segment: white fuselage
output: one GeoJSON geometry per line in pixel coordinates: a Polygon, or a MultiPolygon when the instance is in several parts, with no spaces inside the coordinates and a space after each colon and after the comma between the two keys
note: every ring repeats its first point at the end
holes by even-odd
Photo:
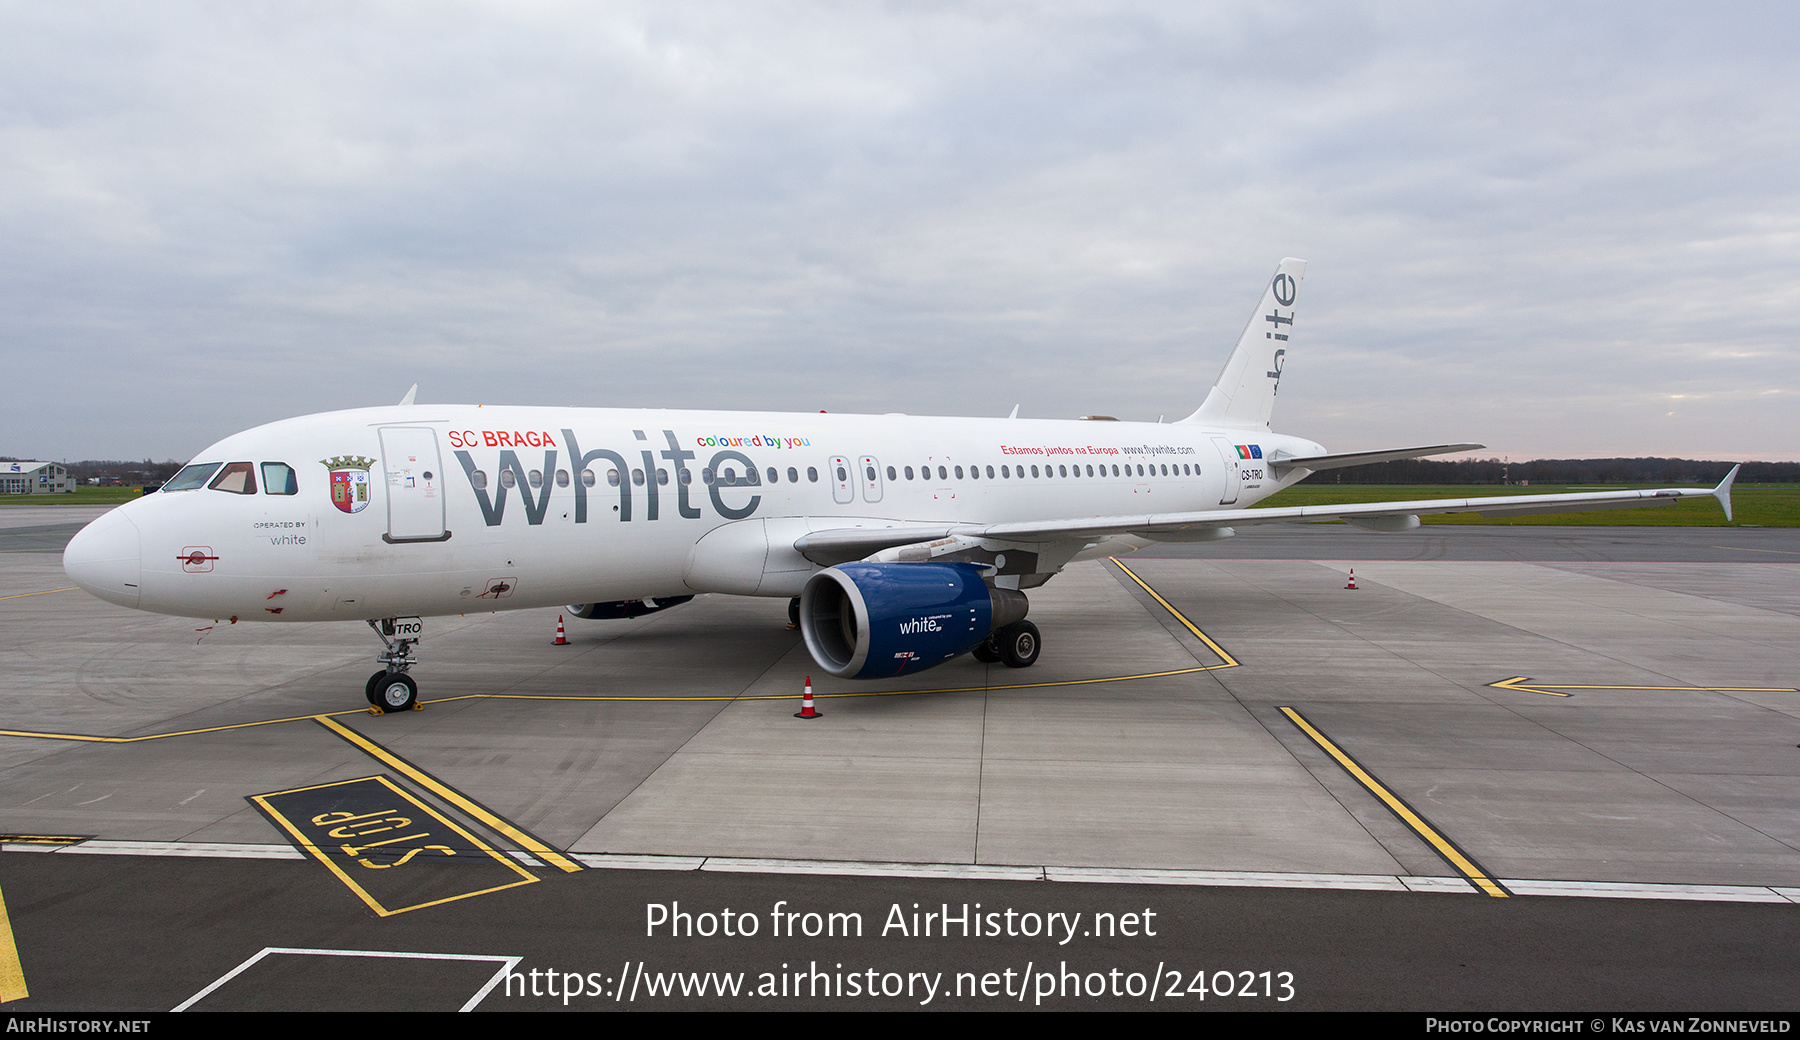
{"type": "MultiPolygon", "coordinates": [[[[793,540],[813,530],[908,523],[988,523],[1249,506],[1305,474],[1273,480],[1263,457],[1321,451],[1313,442],[1267,433],[1176,424],[781,413],[458,406],[391,406],[306,416],[265,425],[224,439],[196,456],[195,463],[250,463],[256,476],[292,468],[293,489],[263,481],[252,494],[206,487],[156,493],[121,507],[76,536],[64,560],[80,585],[114,603],[168,614],[249,621],[315,621],[439,615],[714,592],[792,597],[819,567],[795,553],[793,540]]],[[[1093,551],[1115,552],[1144,543],[1122,535],[1093,551]]]]}

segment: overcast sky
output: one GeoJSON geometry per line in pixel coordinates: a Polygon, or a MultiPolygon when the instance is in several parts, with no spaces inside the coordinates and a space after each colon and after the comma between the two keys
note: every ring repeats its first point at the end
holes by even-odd
{"type": "Polygon", "coordinates": [[[421,401],[1004,415],[1180,418],[1198,405],[1282,256],[1309,260],[1275,425],[1343,451],[1466,439],[1513,458],[1627,455],[1800,460],[1800,10],[1789,4],[671,4],[484,4],[0,4],[0,453],[32,458],[187,457],[233,431],[293,414],[393,402],[416,380],[421,401]]]}

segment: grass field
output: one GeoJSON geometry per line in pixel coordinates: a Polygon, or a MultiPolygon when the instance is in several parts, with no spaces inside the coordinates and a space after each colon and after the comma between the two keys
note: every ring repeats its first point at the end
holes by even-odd
{"type": "Polygon", "coordinates": [[[67,493],[54,493],[0,496],[0,506],[113,505],[141,497],[141,490],[138,486],[126,487],[88,487],[84,486],[67,493]]]}
{"type": "MultiPolygon", "coordinates": [[[[1683,499],[1669,506],[1488,519],[1470,512],[1420,517],[1425,524],[1649,526],[1735,526],[1800,527],[1800,484],[1736,484],[1731,491],[1735,522],[1727,524],[1717,503],[1711,498],[1683,499]]],[[[1436,486],[1299,484],[1258,503],[1259,507],[1304,506],[1389,501],[1483,497],[1647,488],[1659,485],[1580,486],[1570,487],[1533,485],[1529,487],[1474,485],[1436,486]]]]}

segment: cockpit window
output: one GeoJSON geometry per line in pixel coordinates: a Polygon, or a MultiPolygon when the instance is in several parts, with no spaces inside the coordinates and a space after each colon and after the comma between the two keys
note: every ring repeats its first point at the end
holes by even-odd
{"type": "Polygon", "coordinates": [[[234,462],[226,465],[216,478],[208,486],[212,489],[238,494],[249,495],[255,494],[257,490],[253,464],[249,462],[234,462]]]}
{"type": "Polygon", "coordinates": [[[293,468],[283,463],[275,462],[264,462],[261,467],[265,495],[297,495],[297,478],[293,468]]]}
{"type": "Polygon", "coordinates": [[[185,467],[169,481],[162,486],[161,490],[166,492],[173,491],[191,490],[204,486],[208,478],[221,466],[219,462],[192,464],[185,467]]]}

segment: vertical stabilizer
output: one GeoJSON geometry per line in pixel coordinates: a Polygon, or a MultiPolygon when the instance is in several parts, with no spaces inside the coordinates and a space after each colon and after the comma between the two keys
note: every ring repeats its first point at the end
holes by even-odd
{"type": "Polygon", "coordinates": [[[1306,264],[1303,259],[1284,258],[1268,284],[1255,312],[1221,373],[1199,409],[1180,422],[1268,430],[1273,406],[1288,354],[1301,282],[1306,264]]]}

